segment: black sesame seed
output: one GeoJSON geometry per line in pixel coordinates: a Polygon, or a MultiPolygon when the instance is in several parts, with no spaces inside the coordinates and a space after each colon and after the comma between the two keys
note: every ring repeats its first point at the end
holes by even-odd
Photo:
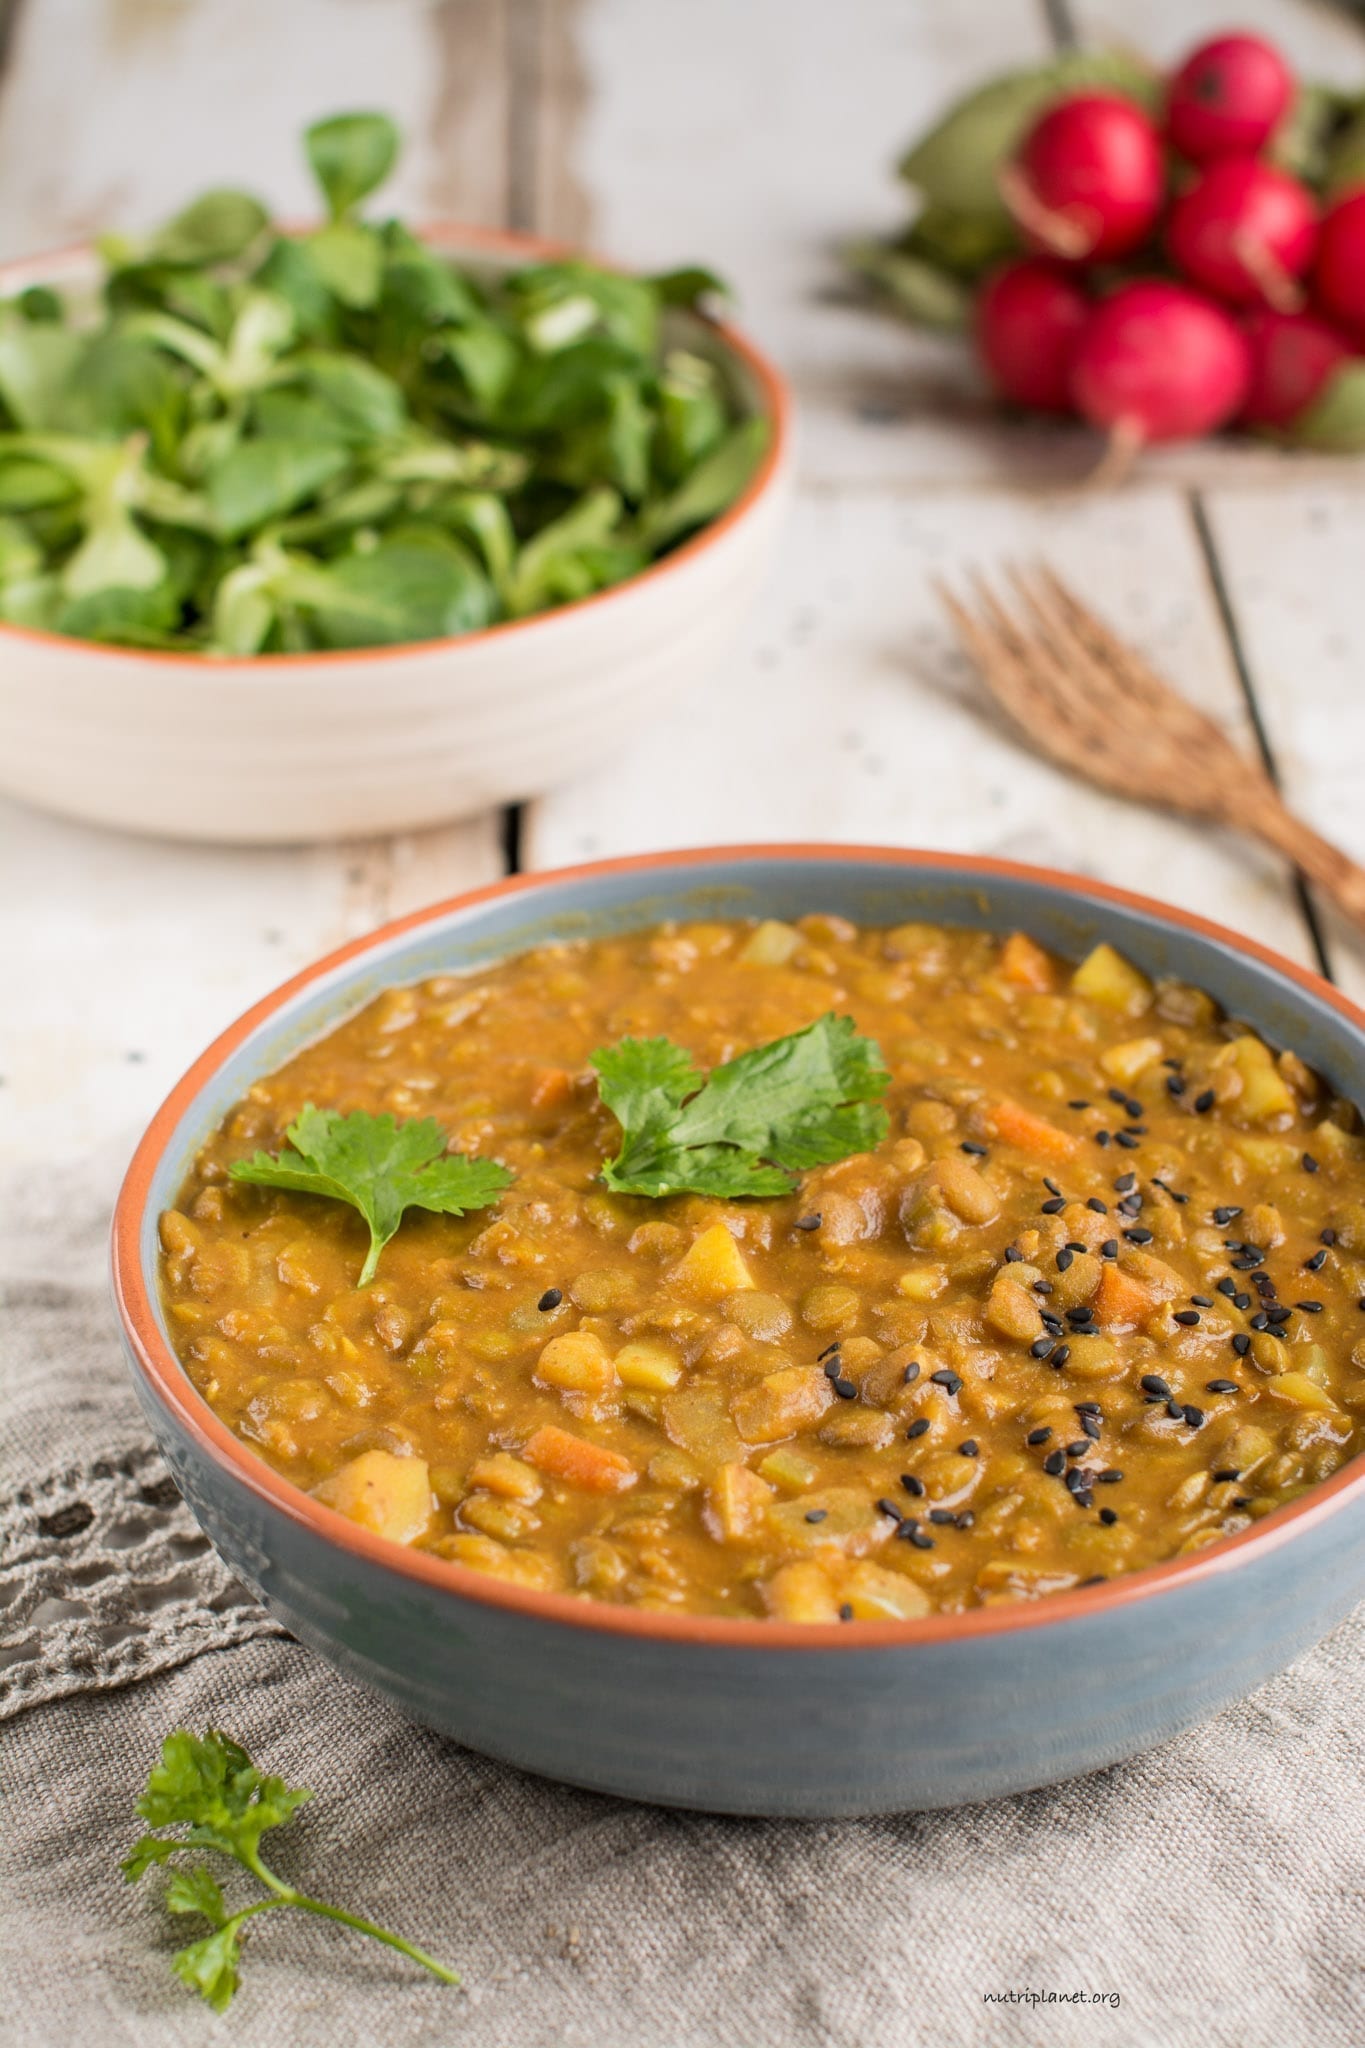
{"type": "Polygon", "coordinates": [[[960,1455],[969,1458],[975,1458],[979,1456],[979,1445],[975,1439],[968,1439],[958,1446],[960,1455]]]}
{"type": "Polygon", "coordinates": [[[1039,1426],[1027,1434],[1026,1443],[1031,1446],[1039,1445],[1048,1441],[1052,1434],[1051,1428],[1047,1426],[1039,1426]]]}
{"type": "Polygon", "coordinates": [[[1128,1150],[1137,1149],[1140,1137],[1125,1129],[1114,1134],[1114,1142],[1123,1148],[1128,1150]]]}
{"type": "Polygon", "coordinates": [[[876,1506],[881,1512],[887,1515],[898,1524],[902,1518],[901,1511],[897,1503],[885,1497],[877,1499],[876,1506]]]}
{"type": "Polygon", "coordinates": [[[1057,1346],[1052,1355],[1050,1362],[1055,1369],[1060,1369],[1066,1364],[1070,1356],[1070,1346],[1064,1343],[1057,1346]]]}
{"type": "Polygon", "coordinates": [[[932,1382],[944,1387],[950,1395],[956,1395],[960,1390],[963,1384],[962,1378],[950,1369],[945,1368],[934,1371],[930,1376],[932,1382]]]}
{"type": "Polygon", "coordinates": [[[1062,1191],[1056,1181],[1044,1175],[1043,1184],[1050,1194],[1054,1196],[1062,1196],[1062,1191]]]}
{"type": "Polygon", "coordinates": [[[851,1622],[854,1618],[854,1609],[850,1603],[845,1602],[840,1605],[839,1612],[839,1619],[843,1622],[851,1622]]]}
{"type": "Polygon", "coordinates": [[[900,1482],[903,1488],[913,1497],[923,1497],[925,1493],[925,1483],[914,1473],[902,1473],[900,1477],[900,1482]]]}
{"type": "Polygon", "coordinates": [[[934,1508],[929,1511],[928,1519],[934,1524],[940,1526],[956,1526],[956,1516],[953,1511],[941,1508],[934,1508]]]}
{"type": "Polygon", "coordinates": [[[1306,1152],[1301,1157],[1301,1165],[1306,1172],[1315,1173],[1319,1170],[1317,1161],[1314,1156],[1306,1152]]]}
{"type": "Polygon", "coordinates": [[[1032,1291],[1043,1296],[1050,1296],[1054,1291],[1052,1283],[1044,1279],[1032,1283],[1032,1291]]]}
{"type": "Polygon", "coordinates": [[[1039,1359],[1043,1359],[1049,1356],[1053,1348],[1054,1340],[1051,1336],[1045,1336],[1036,1340],[1030,1347],[1030,1356],[1039,1359]]]}
{"type": "Polygon", "coordinates": [[[1168,1399],[1172,1393],[1167,1381],[1160,1375],[1151,1373],[1142,1376],[1139,1383],[1143,1391],[1163,1399],[1168,1399]]]}
{"type": "Polygon", "coordinates": [[[988,1149],[985,1145],[972,1141],[962,1141],[960,1148],[965,1154],[976,1157],[987,1157],[988,1149]]]}
{"type": "Polygon", "coordinates": [[[1094,1134],[1096,1143],[1102,1148],[1108,1147],[1111,1141],[1111,1133],[1107,1130],[1101,1130],[1094,1134]]]}
{"type": "Polygon", "coordinates": [[[1058,1476],[1064,1471],[1066,1462],[1064,1452],[1059,1448],[1049,1453],[1043,1462],[1043,1471],[1050,1476],[1058,1476]]]}
{"type": "Polygon", "coordinates": [[[1242,1208],[1238,1206],[1228,1205],[1222,1205],[1214,1209],[1212,1213],[1212,1221],[1220,1227],[1225,1226],[1243,1213],[1242,1208]]]}
{"type": "Polygon", "coordinates": [[[1064,1272],[1068,1270],[1073,1262],[1075,1255],[1069,1248],[1065,1247],[1057,1254],[1056,1261],[1057,1270],[1064,1272]]]}
{"type": "Polygon", "coordinates": [[[1127,1100],[1126,1092],[1119,1087],[1111,1087],[1107,1092],[1107,1099],[1120,1106],[1126,1106],[1127,1100]]]}
{"type": "Polygon", "coordinates": [[[818,1354],[818,1363],[830,1358],[841,1350],[841,1340],[836,1339],[818,1354]]]}
{"type": "Polygon", "coordinates": [[[1098,1441],[1102,1433],[1102,1419],[1090,1414],[1082,1414],[1081,1419],[1081,1425],[1086,1437],[1093,1441],[1098,1441]]]}
{"type": "Polygon", "coordinates": [[[1088,1109],[1090,1105],[1089,1101],[1076,1099],[1069,1102],[1067,1106],[1074,1111],[1082,1111],[1088,1109]]]}
{"type": "Polygon", "coordinates": [[[1173,1397],[1166,1404],[1166,1412],[1171,1419],[1182,1420],[1184,1416],[1183,1405],[1173,1397]]]}
{"type": "Polygon", "coordinates": [[[1238,1292],[1232,1298],[1234,1306],[1242,1312],[1251,1306],[1251,1296],[1243,1292],[1238,1292]]]}
{"type": "Polygon", "coordinates": [[[1065,1199],[1061,1197],[1053,1197],[1041,1205],[1041,1213],[1048,1215],[1060,1213],[1066,1206],[1065,1199]]]}
{"type": "Polygon", "coordinates": [[[1232,1504],[1234,1508],[1240,1509],[1244,1509],[1250,1506],[1253,1498],[1252,1496],[1241,1495],[1234,1498],[1232,1504]]]}
{"type": "Polygon", "coordinates": [[[1066,1311],[1068,1320],[1074,1327],[1082,1328],[1094,1320],[1094,1310],[1087,1305],[1080,1305],[1066,1311]]]}
{"type": "Polygon", "coordinates": [[[911,1361],[905,1366],[903,1376],[903,1384],[908,1385],[913,1384],[920,1374],[921,1368],[919,1361],[911,1361]]]}
{"type": "Polygon", "coordinates": [[[1089,1492],[1089,1476],[1079,1468],[1073,1467],[1065,1472],[1064,1481],[1068,1489],[1074,1494],[1089,1492]]]}
{"type": "Polygon", "coordinates": [[[1108,1213],[1107,1205],[1099,1198],[1093,1196],[1087,1199],[1086,1206],[1095,1213],[1104,1215],[1108,1213]]]}
{"type": "Polygon", "coordinates": [[[1269,1327],[1269,1315],[1264,1311],[1259,1311],[1249,1319],[1252,1330],[1263,1331],[1269,1327]]]}
{"type": "Polygon", "coordinates": [[[1291,1307],[1284,1305],[1278,1305],[1265,1310],[1268,1324],[1274,1329],[1288,1321],[1292,1313],[1291,1307]]]}
{"type": "Polygon", "coordinates": [[[1066,1456],[1071,1459],[1077,1459],[1086,1455],[1090,1448],[1090,1440],[1087,1436],[1065,1445],[1066,1456]]]}
{"type": "Polygon", "coordinates": [[[1094,1574],[1078,1582],[1078,1588],[1082,1588],[1107,1583],[1107,1574],[1094,1574]]]}
{"type": "Polygon", "coordinates": [[[1136,1175],[1129,1171],[1117,1179],[1113,1184],[1116,1192],[1126,1195],[1132,1192],[1136,1186],[1136,1175]]]}
{"type": "Polygon", "coordinates": [[[1097,1401],[1086,1400],[1074,1403],[1073,1408],[1076,1413],[1083,1416],[1090,1416],[1103,1420],[1103,1409],[1097,1401]]]}
{"type": "Polygon", "coordinates": [[[924,1530],[916,1528],[909,1533],[908,1539],[914,1547],[925,1550],[935,1547],[934,1540],[924,1530]]]}
{"type": "Polygon", "coordinates": [[[1356,1305],[1358,1310],[1365,1311],[1365,1297],[1361,1297],[1357,1299],[1356,1305]]]}
{"type": "Polygon", "coordinates": [[[964,1510],[957,1515],[956,1524],[959,1529],[969,1529],[974,1525],[975,1517],[972,1510],[964,1510]]]}
{"type": "Polygon", "coordinates": [[[808,1523],[814,1524],[823,1521],[826,1517],[829,1510],[819,1508],[810,1510],[805,1513],[804,1520],[808,1523]]]}
{"type": "Polygon", "coordinates": [[[1116,1511],[1108,1507],[1104,1507],[1099,1510],[1098,1520],[1107,1526],[1113,1526],[1119,1519],[1116,1511]]]}
{"type": "Polygon", "coordinates": [[[922,1436],[929,1430],[930,1424],[929,1417],[918,1417],[906,1428],[905,1435],[908,1440],[915,1440],[922,1436]]]}
{"type": "Polygon", "coordinates": [[[1206,1113],[1213,1108],[1216,1098],[1213,1089],[1205,1089],[1194,1099],[1193,1108],[1196,1113],[1206,1113]]]}
{"type": "Polygon", "coordinates": [[[542,1312],[549,1312],[560,1306],[563,1300],[563,1291],[555,1286],[544,1292],[537,1302],[537,1308],[542,1312]]]}
{"type": "Polygon", "coordinates": [[[1233,1298],[1237,1292],[1236,1284],[1231,1277],[1225,1275],[1216,1283],[1217,1291],[1226,1297],[1233,1298]]]}
{"type": "Polygon", "coordinates": [[[1172,1097],[1179,1097],[1185,1092],[1186,1084],[1185,1079],[1173,1073],[1168,1075],[1165,1083],[1167,1090],[1172,1097]]]}
{"type": "Polygon", "coordinates": [[[1325,1248],[1317,1252],[1304,1262],[1304,1271],[1315,1272],[1320,1271],[1326,1262],[1327,1254],[1325,1248]]]}
{"type": "Polygon", "coordinates": [[[1295,1307],[1301,1311],[1312,1314],[1322,1313],[1323,1304],[1319,1301],[1313,1300],[1301,1300],[1295,1303],[1295,1307]]]}
{"type": "Polygon", "coordinates": [[[1267,1297],[1273,1300],[1277,1292],[1275,1284],[1266,1271],[1258,1271],[1252,1274],[1252,1283],[1262,1297],[1267,1297]]]}
{"type": "Polygon", "coordinates": [[[1065,1326],[1053,1311],[1046,1309],[1040,1309],[1039,1314],[1045,1328],[1055,1335],[1062,1335],[1065,1326]]]}
{"type": "Polygon", "coordinates": [[[1096,1483],[1113,1484],[1121,1483],[1124,1477],[1122,1470],[1117,1468],[1105,1468],[1094,1475],[1096,1483]]]}
{"type": "Polygon", "coordinates": [[[798,1219],[793,1227],[802,1232],[810,1232],[820,1227],[822,1216],[818,1213],[812,1213],[798,1219]]]}
{"type": "Polygon", "coordinates": [[[1225,1483],[1236,1482],[1241,1476],[1239,1468],[1222,1467],[1212,1469],[1211,1478],[1216,1483],[1225,1483]]]}
{"type": "Polygon", "coordinates": [[[1233,1336],[1231,1341],[1233,1350],[1238,1356],[1245,1357],[1250,1350],[1251,1339],[1245,1332],[1239,1332],[1233,1336]]]}
{"type": "Polygon", "coordinates": [[[1022,1252],[1014,1246],[1009,1246],[1004,1253],[1006,1263],[1012,1263],[1021,1262],[1023,1258],[1022,1252]]]}
{"type": "Polygon", "coordinates": [[[1142,1226],[1134,1226],[1124,1230],[1123,1235],[1126,1241],[1139,1245],[1150,1244],[1153,1240],[1153,1233],[1149,1230],[1142,1226]]]}
{"type": "Polygon", "coordinates": [[[1118,1255],[1118,1240],[1111,1238],[1103,1242],[1101,1246],[1101,1257],[1107,1260],[1115,1260],[1118,1255]]]}
{"type": "Polygon", "coordinates": [[[1209,1308],[1215,1305],[1210,1297],[1198,1294],[1192,1294],[1190,1298],[1193,1305],[1200,1308],[1209,1308]]]}
{"type": "Polygon", "coordinates": [[[1193,1430],[1197,1430],[1202,1427],[1205,1420],[1204,1411],[1196,1405],[1186,1403],[1183,1407],[1183,1416],[1187,1426],[1193,1430]]]}
{"type": "Polygon", "coordinates": [[[1140,1118],[1144,1113],[1142,1104],[1137,1098],[1129,1096],[1125,1105],[1126,1111],[1130,1119],[1140,1118]]]}
{"type": "Polygon", "coordinates": [[[835,1378],[832,1382],[834,1392],[840,1399],[849,1400],[856,1398],[858,1389],[855,1383],[845,1378],[835,1378]]]}
{"type": "Polygon", "coordinates": [[[1234,1394],[1240,1391],[1237,1383],[1225,1378],[1217,1378],[1206,1383],[1206,1390],[1215,1394],[1234,1394]]]}
{"type": "Polygon", "coordinates": [[[837,1353],[823,1364],[823,1371],[826,1377],[832,1381],[836,1381],[843,1377],[842,1361],[837,1353]]]}
{"type": "Polygon", "coordinates": [[[1064,1248],[1074,1254],[1084,1253],[1088,1248],[1085,1244],[1079,1241],[1072,1240],[1067,1242],[1064,1248]]]}
{"type": "Polygon", "coordinates": [[[1174,1312],[1174,1320],[1181,1325],[1188,1327],[1198,1325],[1201,1319],[1199,1311],[1193,1308],[1185,1310],[1174,1312]]]}
{"type": "Polygon", "coordinates": [[[1337,1232],[1333,1227],[1323,1228],[1319,1238],[1320,1243],[1325,1246],[1334,1246],[1337,1241],[1337,1232]]]}

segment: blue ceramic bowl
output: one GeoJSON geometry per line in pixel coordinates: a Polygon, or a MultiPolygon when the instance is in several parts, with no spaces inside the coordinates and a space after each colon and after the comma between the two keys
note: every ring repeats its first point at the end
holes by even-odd
{"type": "Polygon", "coordinates": [[[1365,1099],[1365,1016],[1322,981],[1245,940],[1187,914],[1080,879],[1009,864],[911,851],[816,846],[724,849],[620,861],[511,880],[400,921],[322,961],[249,1011],[204,1054],[163,1105],[135,1155],[115,1213],[113,1284],[138,1394],[182,1492],[225,1560],[291,1630],[350,1677],[470,1747],[563,1781],[639,1799],[735,1813],[815,1817],[946,1806],[1047,1784],[1118,1761],[1207,1717],[1297,1657],[1351,1609],[1365,1579],[1365,1460],[1242,1533],[1185,1558],[1039,1602],[838,1629],[634,1611],[520,1588],[376,1538],[280,1478],[216,1419],[174,1357],[157,1295],[157,1216],[174,1201],[199,1145],[248,1086],[386,986],[476,965],[537,943],[698,914],[792,916],[820,910],[881,924],[917,917],[996,932],[1019,928],[1073,957],[1104,936],[1151,974],[1175,974],[1205,988],[1276,1043],[1292,1046],[1346,1097],[1365,1099]]]}

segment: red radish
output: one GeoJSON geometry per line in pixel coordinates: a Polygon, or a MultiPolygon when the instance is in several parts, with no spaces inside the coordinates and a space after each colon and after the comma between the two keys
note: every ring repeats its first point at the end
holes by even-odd
{"type": "Polygon", "coordinates": [[[1134,103],[1117,95],[1090,91],[1063,99],[1044,112],[1027,136],[1015,160],[1001,175],[1002,195],[1029,242],[1044,252],[1070,260],[1110,260],[1131,251],[1148,237],[1156,221],[1164,194],[1161,142],[1151,121],[1134,103]]]}
{"type": "Polygon", "coordinates": [[[1243,406],[1251,377],[1248,344],[1228,314],[1219,306],[1176,284],[1149,279],[1124,286],[1094,308],[1073,357],[1072,397],[1078,411],[1093,425],[1110,430],[1111,448],[1101,474],[1121,471],[1144,444],[1200,436],[1213,431],[1234,416],[1243,406]]]}
{"type": "Polygon", "coordinates": [[[1055,262],[1034,258],[1009,262],[987,281],[976,302],[976,337],[979,354],[998,389],[1010,400],[1035,409],[1058,412],[1070,411],[1070,369],[1072,353],[1089,313],[1088,302],[1072,274],[1055,262]]]}
{"type": "Polygon", "coordinates": [[[1264,147],[1287,112],[1295,94],[1295,79],[1275,46],[1252,34],[1228,34],[1211,40],[1195,49],[1170,81],[1166,121],[1168,139],[1178,152],[1195,163],[1239,155],[1255,155],[1264,147]]]}
{"type": "Polygon", "coordinates": [[[1314,255],[1318,233],[1316,204],[1306,188],[1286,173],[1251,158],[1226,158],[1211,164],[1174,204],[1167,231],[1167,247],[1173,263],[1190,281],[1235,304],[1272,304],[1280,311],[1295,311],[1303,300],[1298,280],[1306,273],[1314,255]]]}
{"type": "Polygon", "coordinates": [[[1321,311],[1351,332],[1358,342],[1365,341],[1365,187],[1358,187],[1336,201],[1323,219],[1313,280],[1315,298],[1321,311]]]}
{"type": "Polygon", "coordinates": [[[1267,310],[1252,314],[1244,329],[1251,357],[1251,385],[1240,419],[1249,426],[1287,428],[1315,400],[1339,365],[1353,356],[1349,344],[1326,323],[1307,313],[1285,314],[1267,310]]]}

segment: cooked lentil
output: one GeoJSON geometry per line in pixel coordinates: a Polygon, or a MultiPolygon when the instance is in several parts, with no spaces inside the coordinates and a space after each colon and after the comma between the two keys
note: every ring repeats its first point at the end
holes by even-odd
{"type": "Polygon", "coordinates": [[[640,1607],[819,1621],[909,1616],[1045,1595],[1203,1548],[1325,1479],[1359,1449],[1365,1432],[1365,1147],[1354,1110],[1187,986],[1151,983],[1105,945],[1074,969],[1031,942],[913,924],[877,931],[814,915],[790,925],[699,922],[537,950],[479,973],[390,990],[252,1089],[207,1144],[162,1231],[165,1312],[187,1372],[221,1419],[278,1471],[383,1535],[521,1584],[640,1607]],[[586,1060],[617,1037],[668,1033],[707,1068],[836,1010],[879,1041],[891,1074],[891,1133],[878,1149],[811,1172],[789,1199],[742,1203],[686,1195],[657,1202],[608,1194],[595,1178],[617,1137],[586,1060]],[[518,1175],[495,1209],[462,1219],[410,1211],[368,1289],[356,1288],[365,1227],[340,1203],[230,1181],[228,1164],[259,1146],[273,1149],[306,1103],[441,1121],[454,1148],[500,1159],[518,1175]],[[1319,1277],[1315,1299],[1278,1304],[1276,1286],[1306,1268],[1319,1277]],[[1100,1140],[1112,1137],[1135,1163],[1109,1184],[1100,1140]],[[1123,1484],[1123,1514],[1093,1504],[1093,1487],[1123,1484]],[[1117,1103],[1130,1122],[1111,1134],[1098,1103],[1117,1103]],[[1255,1313],[1230,1272],[1255,1270],[1255,1313]],[[1110,1185],[1123,1223],[1122,1244],[1107,1220],[1110,1185]],[[893,1489],[926,1506],[904,1516],[893,1489]]]}

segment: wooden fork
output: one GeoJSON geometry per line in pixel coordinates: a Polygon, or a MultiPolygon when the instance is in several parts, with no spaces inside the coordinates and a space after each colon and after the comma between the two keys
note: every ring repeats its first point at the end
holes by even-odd
{"type": "Polygon", "coordinates": [[[1164,682],[1140,654],[1091,613],[1047,566],[1032,570],[1006,569],[1017,603],[1010,609],[979,574],[972,578],[977,605],[970,609],[939,581],[933,585],[965,650],[977,665],[997,703],[1037,750],[1083,778],[1131,799],[1165,807],[1252,835],[1289,859],[1307,877],[1319,884],[1348,918],[1365,930],[1365,870],[1286,806],[1263,762],[1238,749],[1217,724],[1164,682]]]}

